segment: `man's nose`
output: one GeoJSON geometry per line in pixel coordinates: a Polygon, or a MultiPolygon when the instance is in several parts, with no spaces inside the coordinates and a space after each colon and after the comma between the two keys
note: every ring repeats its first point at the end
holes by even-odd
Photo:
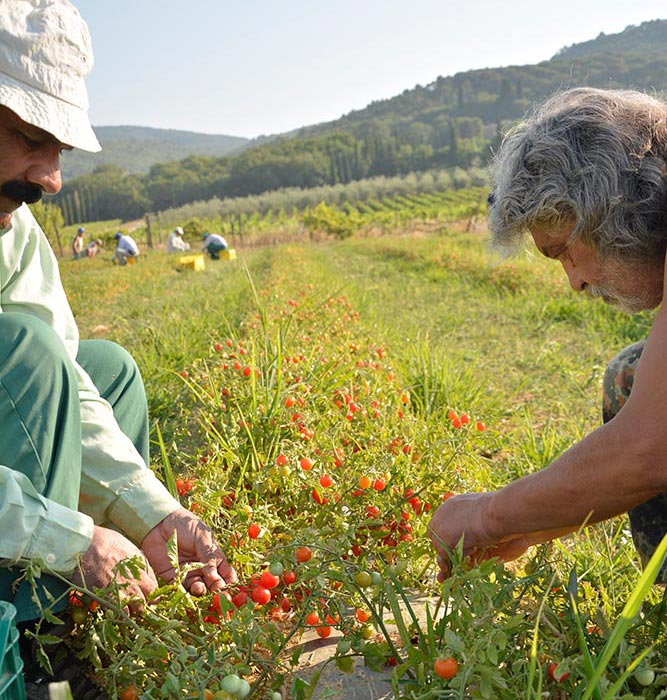
{"type": "Polygon", "coordinates": [[[570,264],[563,263],[563,267],[568,279],[570,285],[573,290],[577,292],[581,292],[586,288],[587,284],[583,277],[579,273],[576,267],[570,264]]]}
{"type": "Polygon", "coordinates": [[[54,144],[45,144],[36,154],[32,163],[25,174],[28,181],[41,187],[46,194],[55,194],[59,192],[62,186],[61,172],[60,167],[60,147],[54,144]]]}

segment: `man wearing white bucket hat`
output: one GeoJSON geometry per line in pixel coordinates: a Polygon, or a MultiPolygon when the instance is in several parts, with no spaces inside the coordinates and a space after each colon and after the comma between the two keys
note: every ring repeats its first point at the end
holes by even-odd
{"type": "MultiPolygon", "coordinates": [[[[115,563],[132,555],[146,560],[145,571],[127,582],[128,608],[135,611],[156,586],[158,576],[168,580],[175,575],[167,555],[167,541],[176,530],[181,561],[203,564],[186,576],[185,584],[194,595],[222,588],[236,576],[207,526],[173,499],[148,467],[148,420],[144,388],[135,362],[121,347],[106,341],[81,341],[61,283],[54,255],[26,204],[61,188],[60,150],[74,148],[96,151],[101,149],[89,122],[85,78],[93,63],[88,27],[68,0],[0,0],[0,330],[0,599],[14,603],[19,621],[29,627],[41,614],[23,574],[26,562],[39,561],[54,573],[86,586],[104,586],[111,582],[115,563]]],[[[37,592],[44,603],[55,597],[57,609],[65,606],[68,585],[55,576],[42,575],[37,592]]],[[[55,680],[82,676],[79,666],[70,673],[55,666],[55,680]]],[[[28,697],[47,697],[35,682],[27,677],[28,697]]],[[[102,697],[104,693],[94,689],[75,691],[75,697],[102,697]]],[[[30,665],[30,650],[23,655],[30,665]]]]}
{"type": "Polygon", "coordinates": [[[181,252],[190,250],[190,245],[183,239],[184,231],[182,227],[178,226],[174,230],[173,232],[169,234],[167,242],[167,249],[168,253],[181,252]]]}

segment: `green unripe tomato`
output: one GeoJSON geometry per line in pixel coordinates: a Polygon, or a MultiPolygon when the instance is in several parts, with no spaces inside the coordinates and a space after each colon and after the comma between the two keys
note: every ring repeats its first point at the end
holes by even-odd
{"type": "Polygon", "coordinates": [[[645,687],[650,685],[654,682],[655,678],[655,673],[652,669],[648,668],[643,668],[638,670],[633,674],[635,679],[640,685],[645,687]]]}
{"type": "Polygon", "coordinates": [[[282,576],[284,571],[284,567],[282,563],[278,561],[271,563],[269,567],[269,571],[272,575],[277,576],[282,576]]]}
{"type": "Polygon", "coordinates": [[[88,611],[83,607],[74,607],[71,613],[72,620],[78,625],[81,625],[85,623],[88,617],[88,611]]]}
{"type": "Polygon", "coordinates": [[[375,586],[379,586],[382,582],[382,577],[379,573],[375,571],[371,573],[371,577],[372,585],[375,586]]]}
{"type": "Polygon", "coordinates": [[[351,645],[350,641],[346,639],[343,639],[338,642],[337,648],[338,652],[342,654],[346,654],[350,651],[351,645]]]}
{"type": "Polygon", "coordinates": [[[363,651],[366,645],[366,641],[362,639],[358,639],[353,642],[351,646],[352,650],[358,653],[364,652],[363,651]]]}
{"type": "Polygon", "coordinates": [[[271,695],[271,700],[282,700],[282,695],[280,692],[276,691],[273,691],[271,695]]]}
{"type": "Polygon", "coordinates": [[[372,585],[372,578],[370,574],[366,571],[360,571],[355,575],[354,580],[357,586],[361,588],[366,588],[372,585]]]}
{"type": "Polygon", "coordinates": [[[240,700],[247,697],[250,692],[250,684],[244,679],[240,679],[241,682],[239,690],[235,693],[236,697],[240,700]]]}
{"type": "Polygon", "coordinates": [[[242,680],[237,674],[231,674],[223,678],[220,684],[222,690],[226,692],[231,695],[238,697],[238,693],[242,686],[242,680]]]}

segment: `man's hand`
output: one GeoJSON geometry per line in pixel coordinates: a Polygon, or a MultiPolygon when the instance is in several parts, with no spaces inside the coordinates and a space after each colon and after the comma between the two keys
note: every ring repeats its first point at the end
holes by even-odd
{"type": "Polygon", "coordinates": [[[167,581],[172,581],[176,573],[168,557],[167,543],[175,531],[177,537],[179,565],[202,562],[203,566],[186,574],[184,584],[191,594],[198,596],[204,595],[208,591],[217,591],[223,589],[225,585],[237,581],[236,573],[227,560],[223,552],[217,543],[210,528],[201,520],[188,510],[181,508],[172,513],[155,526],[146,536],[141,545],[143,550],[158,576],[167,581]]]}
{"type": "Polygon", "coordinates": [[[494,558],[510,561],[519,557],[531,546],[565,536],[577,530],[575,525],[520,534],[502,534],[492,531],[489,525],[489,514],[492,498],[500,492],[464,494],[450,497],[437,509],[428,526],[429,535],[437,552],[437,562],[440,568],[438,580],[443,581],[450,572],[449,552],[453,551],[463,535],[463,555],[478,561],[494,558]]]}
{"type": "Polygon", "coordinates": [[[529,548],[530,542],[525,536],[520,535],[501,538],[489,531],[487,515],[492,493],[471,493],[450,497],[437,509],[428,526],[429,535],[437,553],[437,561],[440,568],[438,578],[441,582],[449,574],[450,566],[449,553],[455,549],[459,541],[463,536],[463,555],[479,560],[497,557],[507,561],[517,558],[529,548]]]}
{"type": "Polygon", "coordinates": [[[157,587],[156,576],[141,551],[132,542],[116,531],[95,525],[91,544],[81,559],[81,565],[72,578],[74,585],[90,588],[105,588],[115,580],[120,584],[128,584],[122,589],[121,596],[128,599],[128,608],[131,613],[140,611],[146,599],[157,587]],[[127,579],[115,573],[114,568],[121,560],[137,556],[145,562],[145,569],[140,571],[138,578],[127,579]]]}

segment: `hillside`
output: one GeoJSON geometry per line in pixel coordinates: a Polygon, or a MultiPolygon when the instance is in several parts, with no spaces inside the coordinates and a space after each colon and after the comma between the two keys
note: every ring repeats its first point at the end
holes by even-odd
{"type": "Polygon", "coordinates": [[[62,160],[64,181],[90,173],[98,166],[104,164],[116,165],[128,173],[146,173],[154,163],[183,159],[191,155],[211,155],[220,157],[236,151],[248,143],[248,139],[233,136],[205,134],[179,130],[132,126],[95,126],[94,129],[103,148],[100,153],[88,153],[78,150],[64,153],[62,160]]]}
{"type": "Polygon", "coordinates": [[[655,20],[637,25],[628,26],[623,32],[607,35],[602,33],[595,39],[565,47],[555,55],[553,59],[570,59],[597,54],[612,53],[636,53],[645,55],[656,54],[665,54],[665,43],[667,32],[665,28],[666,20],[655,20]]]}
{"type": "Polygon", "coordinates": [[[444,168],[473,168],[485,166],[506,129],[533,105],[559,89],[586,85],[610,88],[631,88],[667,94],[667,52],[655,50],[658,45],[667,46],[667,20],[655,20],[613,35],[601,35],[596,39],[563,49],[555,57],[535,65],[513,66],[467,71],[446,77],[440,76],[427,85],[418,85],[392,98],[375,101],[332,122],[312,125],[267,141],[248,143],[238,152],[220,157],[207,150],[205,155],[191,155],[183,160],[154,164],[146,175],[125,175],[122,169],[110,167],[66,183],[59,199],[68,222],[92,218],[135,218],[147,211],[158,211],[200,200],[247,196],[288,187],[301,189],[342,184],[373,177],[387,177],[444,168]],[[631,46],[631,52],[615,49],[631,46]]]}

